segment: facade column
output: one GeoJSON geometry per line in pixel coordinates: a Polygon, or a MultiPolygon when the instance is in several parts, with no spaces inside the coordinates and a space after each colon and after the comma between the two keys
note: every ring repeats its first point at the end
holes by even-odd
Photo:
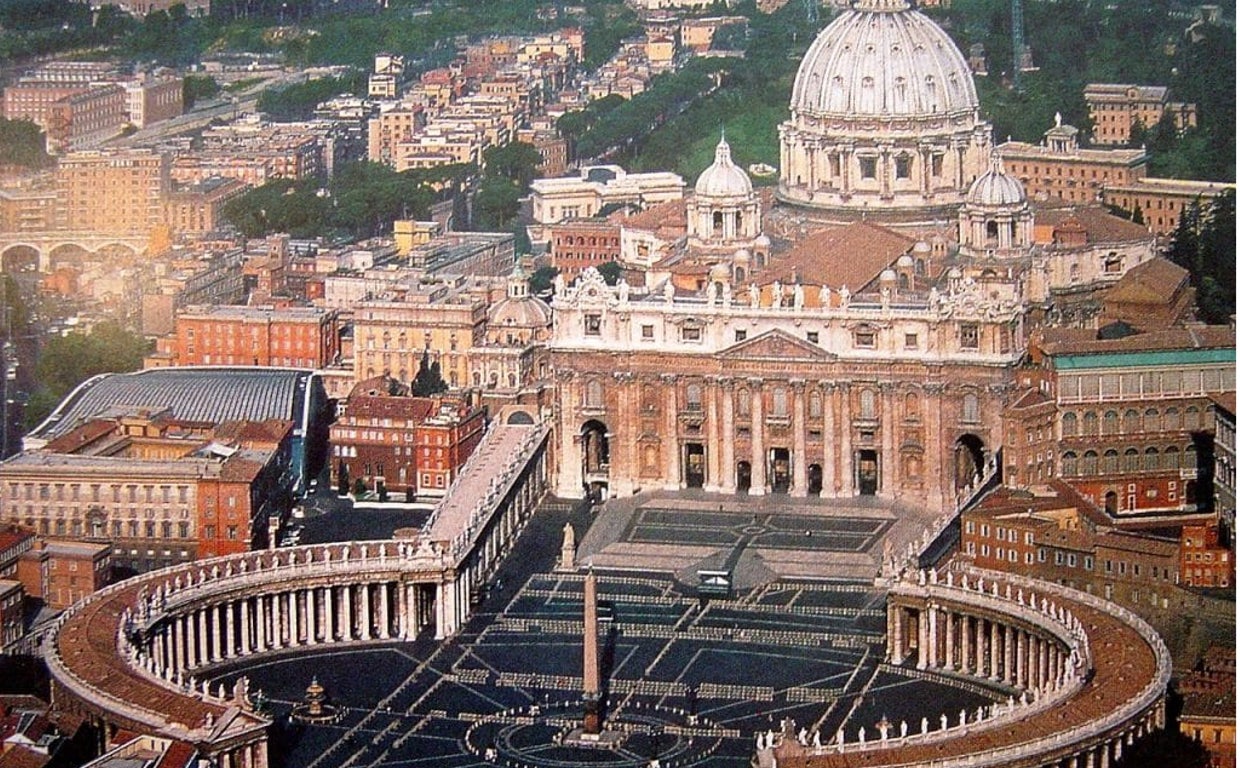
{"type": "Polygon", "coordinates": [[[856,491],[855,463],[852,444],[851,389],[850,385],[842,382],[839,389],[841,408],[840,412],[841,418],[839,426],[839,457],[841,464],[838,486],[841,486],[842,493],[838,494],[846,497],[855,495],[856,491]]]}
{"type": "Polygon", "coordinates": [[[927,663],[932,668],[936,668],[940,666],[939,653],[939,635],[938,620],[939,610],[935,605],[931,604],[928,609],[929,629],[928,639],[929,643],[927,663]]]}
{"type": "Polygon", "coordinates": [[[835,410],[837,406],[836,386],[832,383],[827,383],[822,394],[823,407],[822,413],[823,422],[822,429],[824,452],[822,463],[823,469],[823,478],[821,495],[825,497],[829,496],[833,497],[838,495],[837,463],[838,456],[832,447],[837,443],[835,435],[835,410]]]}
{"type": "Polygon", "coordinates": [[[719,421],[720,386],[717,377],[707,377],[704,389],[704,397],[706,409],[706,427],[703,431],[706,436],[704,448],[706,452],[706,475],[703,489],[711,492],[720,492],[722,473],[720,465],[720,448],[725,440],[719,421]]]}
{"type": "Polygon", "coordinates": [[[208,618],[205,610],[199,610],[194,615],[197,633],[197,645],[193,653],[194,660],[193,665],[195,667],[202,666],[210,661],[208,637],[208,618]]]}
{"type": "Polygon", "coordinates": [[[225,651],[225,647],[226,627],[224,618],[226,603],[221,603],[214,606],[215,620],[212,639],[214,647],[212,654],[212,661],[217,662],[226,658],[225,651]]]}
{"type": "Polygon", "coordinates": [[[660,378],[665,389],[666,401],[664,419],[666,433],[661,437],[666,452],[665,456],[664,487],[669,490],[678,490],[684,486],[680,468],[680,454],[683,449],[679,438],[678,419],[678,376],[674,374],[663,374],[660,378]]]}
{"type": "Polygon", "coordinates": [[[749,380],[751,391],[751,482],[749,495],[765,495],[767,482],[766,450],[765,443],[765,420],[764,416],[763,379],[755,378],[749,380]]]}
{"type": "Polygon", "coordinates": [[[943,403],[944,384],[937,382],[931,382],[923,386],[924,419],[926,424],[925,479],[929,500],[933,509],[941,509],[946,495],[945,483],[951,483],[950,477],[945,477],[942,465],[941,411],[943,403]]]}
{"type": "Polygon", "coordinates": [[[721,382],[720,392],[722,417],[722,426],[720,434],[721,462],[721,471],[719,479],[719,485],[723,493],[736,493],[736,466],[735,449],[736,431],[734,417],[734,380],[725,377],[721,382]]]}
{"type": "Polygon", "coordinates": [[[806,382],[800,379],[790,381],[790,386],[793,393],[793,448],[792,465],[793,475],[790,495],[794,497],[807,497],[808,478],[807,473],[808,460],[806,444],[806,409],[805,394],[806,382]]]}
{"type": "Polygon", "coordinates": [[[324,637],[325,641],[330,642],[334,641],[336,632],[336,616],[334,596],[334,588],[330,585],[322,588],[321,597],[323,605],[324,627],[324,637]]]}
{"type": "Polygon", "coordinates": [[[881,429],[882,433],[881,444],[882,457],[879,472],[879,493],[894,497],[898,484],[898,475],[895,445],[894,384],[884,382],[878,386],[881,397],[881,429]]]}

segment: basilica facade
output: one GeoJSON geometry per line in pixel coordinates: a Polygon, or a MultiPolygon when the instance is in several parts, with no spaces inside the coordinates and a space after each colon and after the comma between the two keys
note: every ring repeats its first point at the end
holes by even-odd
{"type": "Polygon", "coordinates": [[[678,240],[660,233],[662,260],[636,266],[644,280],[610,286],[592,269],[556,291],[548,368],[555,372],[557,492],[561,497],[628,495],[642,490],[700,488],[708,492],[836,497],[874,496],[930,512],[950,510],[995,468],[1003,439],[1001,414],[1012,399],[1014,376],[1039,325],[1067,317],[1084,328],[1092,321],[1090,297],[1154,254],[1152,237],[1085,224],[1073,216],[1042,237],[1022,182],[1006,172],[992,145],[965,59],[942,30],[902,0],[859,0],[823,30],[802,61],[790,100],[791,118],[780,127],[782,167],[774,201],[757,194],[745,172],[734,164],[725,138],[683,205],[685,227],[678,240]],[[1125,246],[1103,250],[1098,233],[1125,246]],[[1072,313],[1057,307],[1071,299],[1072,313]]]}

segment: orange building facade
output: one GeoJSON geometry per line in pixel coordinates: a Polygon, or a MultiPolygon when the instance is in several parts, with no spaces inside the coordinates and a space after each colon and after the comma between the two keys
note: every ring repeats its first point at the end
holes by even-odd
{"type": "Polygon", "coordinates": [[[175,336],[164,340],[160,351],[172,357],[175,365],[226,365],[322,368],[334,362],[339,354],[338,311],[299,307],[282,308],[229,306],[190,306],[177,313],[175,336]]]}

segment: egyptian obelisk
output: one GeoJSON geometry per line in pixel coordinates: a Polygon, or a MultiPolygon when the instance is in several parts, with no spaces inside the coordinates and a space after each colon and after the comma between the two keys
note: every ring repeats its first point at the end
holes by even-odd
{"type": "Polygon", "coordinates": [[[598,639],[597,582],[592,567],[587,573],[584,585],[583,671],[583,697],[585,708],[582,727],[584,734],[596,735],[601,732],[601,723],[600,702],[601,696],[598,639]]]}

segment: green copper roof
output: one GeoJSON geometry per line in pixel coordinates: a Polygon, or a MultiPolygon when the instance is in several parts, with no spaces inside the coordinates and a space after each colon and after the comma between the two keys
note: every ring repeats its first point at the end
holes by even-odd
{"type": "Polygon", "coordinates": [[[1191,349],[1091,354],[1058,355],[1054,357],[1054,365],[1057,370],[1076,370],[1109,368],[1164,367],[1213,363],[1236,363],[1236,352],[1234,348],[1208,348],[1206,349],[1191,349]]]}

